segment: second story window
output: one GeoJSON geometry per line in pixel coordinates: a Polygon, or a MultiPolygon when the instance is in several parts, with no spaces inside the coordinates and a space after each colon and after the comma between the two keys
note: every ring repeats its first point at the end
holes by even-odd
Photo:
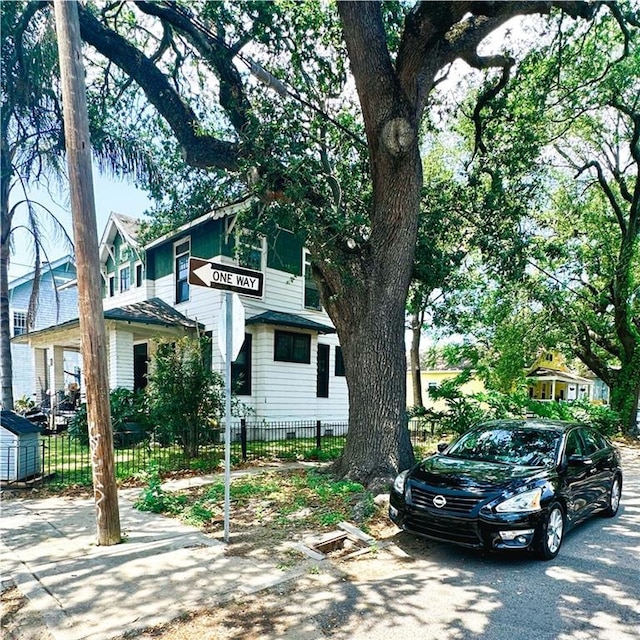
{"type": "Polygon", "coordinates": [[[110,275],[108,279],[108,293],[109,297],[114,297],[115,295],[115,277],[114,275],[110,275]]]}
{"type": "Polygon", "coordinates": [[[176,303],[184,302],[189,300],[189,288],[188,277],[190,250],[190,241],[187,240],[175,245],[174,249],[175,259],[175,273],[176,295],[175,299],[176,303]]]}
{"type": "Polygon", "coordinates": [[[244,232],[237,237],[237,261],[240,266],[259,271],[263,271],[263,257],[265,252],[264,247],[264,238],[260,237],[252,237],[248,232],[244,232]]]}
{"type": "Polygon", "coordinates": [[[313,278],[312,273],[310,253],[304,249],[304,307],[310,309],[321,310],[320,296],[317,284],[313,278]]]}
{"type": "Polygon", "coordinates": [[[27,313],[20,311],[13,311],[13,336],[17,336],[25,334],[27,331],[27,313]]]}
{"type": "Polygon", "coordinates": [[[119,274],[119,290],[121,293],[127,291],[130,287],[130,266],[125,267],[120,269],[119,274]]]}
{"type": "Polygon", "coordinates": [[[137,288],[142,286],[143,282],[143,265],[139,263],[135,265],[135,285],[137,288]]]}

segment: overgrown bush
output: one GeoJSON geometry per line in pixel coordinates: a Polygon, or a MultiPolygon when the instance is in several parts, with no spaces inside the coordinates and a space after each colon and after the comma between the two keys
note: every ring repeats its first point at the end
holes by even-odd
{"type": "Polygon", "coordinates": [[[166,445],[175,443],[181,446],[186,457],[195,458],[198,454],[199,446],[216,441],[220,419],[224,408],[224,388],[222,376],[210,368],[207,357],[211,350],[211,341],[204,337],[193,339],[186,337],[173,342],[160,341],[153,360],[147,393],[151,417],[156,426],[155,434],[160,443],[166,445]]]}
{"type": "Polygon", "coordinates": [[[459,387],[467,381],[463,375],[444,382],[437,388],[430,391],[431,397],[435,400],[443,400],[447,408],[439,415],[438,430],[442,432],[462,434],[478,423],[493,417],[490,412],[484,409],[476,396],[463,394],[459,387]]]}
{"type": "MultiPolygon", "coordinates": [[[[114,436],[114,446],[119,447],[126,447],[139,442],[147,438],[150,425],[144,390],[132,391],[125,388],[116,388],[110,392],[110,408],[112,428],[114,436]]],[[[89,445],[88,422],[86,404],[82,404],[76,412],[69,426],[69,434],[85,445],[89,445]]]]}
{"type": "Polygon", "coordinates": [[[460,385],[465,381],[459,377],[443,383],[438,389],[432,391],[432,398],[445,401],[446,409],[438,420],[438,430],[442,432],[462,433],[479,422],[497,419],[512,418],[520,418],[526,415],[532,415],[542,418],[586,423],[604,434],[610,436],[622,431],[622,421],[619,414],[607,406],[594,404],[585,399],[568,402],[545,402],[529,398],[524,389],[512,394],[505,394],[495,391],[466,395],[460,391],[460,385]]]}

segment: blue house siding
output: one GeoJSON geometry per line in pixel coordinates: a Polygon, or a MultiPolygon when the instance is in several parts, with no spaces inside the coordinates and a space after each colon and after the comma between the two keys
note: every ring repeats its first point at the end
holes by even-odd
{"type": "MultiPolygon", "coordinates": [[[[74,284],[60,289],[60,287],[74,280],[76,276],[75,265],[70,257],[54,262],[50,270],[45,267],[42,272],[35,323],[29,330],[37,330],[58,324],[77,317],[78,313],[78,303],[77,288],[74,284]],[[56,285],[59,293],[56,299],[56,285]]],[[[12,378],[14,401],[25,396],[40,400],[41,394],[48,387],[48,380],[35,380],[34,357],[38,357],[29,346],[20,344],[11,344],[13,374],[12,378]]],[[[29,274],[9,283],[10,324],[13,336],[15,329],[13,324],[15,312],[27,312],[33,284],[33,274],[29,274]]],[[[68,362],[65,362],[65,370],[72,372],[79,363],[79,356],[75,354],[68,354],[68,362]]]]}

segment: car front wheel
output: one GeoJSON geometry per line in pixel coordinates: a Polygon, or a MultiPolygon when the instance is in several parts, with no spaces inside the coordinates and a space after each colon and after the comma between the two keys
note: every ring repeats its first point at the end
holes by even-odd
{"type": "Polygon", "coordinates": [[[557,503],[553,503],[549,508],[541,529],[539,533],[537,552],[538,557],[544,560],[549,560],[556,557],[560,549],[563,540],[564,530],[564,514],[561,506],[557,503]]]}
{"type": "Polygon", "coordinates": [[[620,477],[616,476],[613,481],[610,492],[609,497],[609,501],[607,506],[603,513],[607,517],[613,517],[617,514],[619,507],[620,503],[621,491],[621,484],[620,477]]]}

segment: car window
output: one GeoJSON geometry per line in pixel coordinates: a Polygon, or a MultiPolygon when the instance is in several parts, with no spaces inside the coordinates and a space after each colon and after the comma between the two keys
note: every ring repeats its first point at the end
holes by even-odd
{"type": "Polygon", "coordinates": [[[556,430],[528,428],[504,428],[496,427],[483,430],[475,430],[464,435],[448,449],[447,454],[459,457],[486,461],[528,466],[542,466],[554,464],[560,435],[556,430]]]}
{"type": "Polygon", "coordinates": [[[596,434],[586,429],[582,429],[581,433],[584,444],[584,455],[589,456],[603,448],[601,439],[596,436],[596,434]]]}
{"type": "Polygon", "coordinates": [[[583,450],[582,443],[579,437],[577,430],[573,430],[568,433],[565,452],[567,457],[574,455],[583,456],[583,450]]]}

